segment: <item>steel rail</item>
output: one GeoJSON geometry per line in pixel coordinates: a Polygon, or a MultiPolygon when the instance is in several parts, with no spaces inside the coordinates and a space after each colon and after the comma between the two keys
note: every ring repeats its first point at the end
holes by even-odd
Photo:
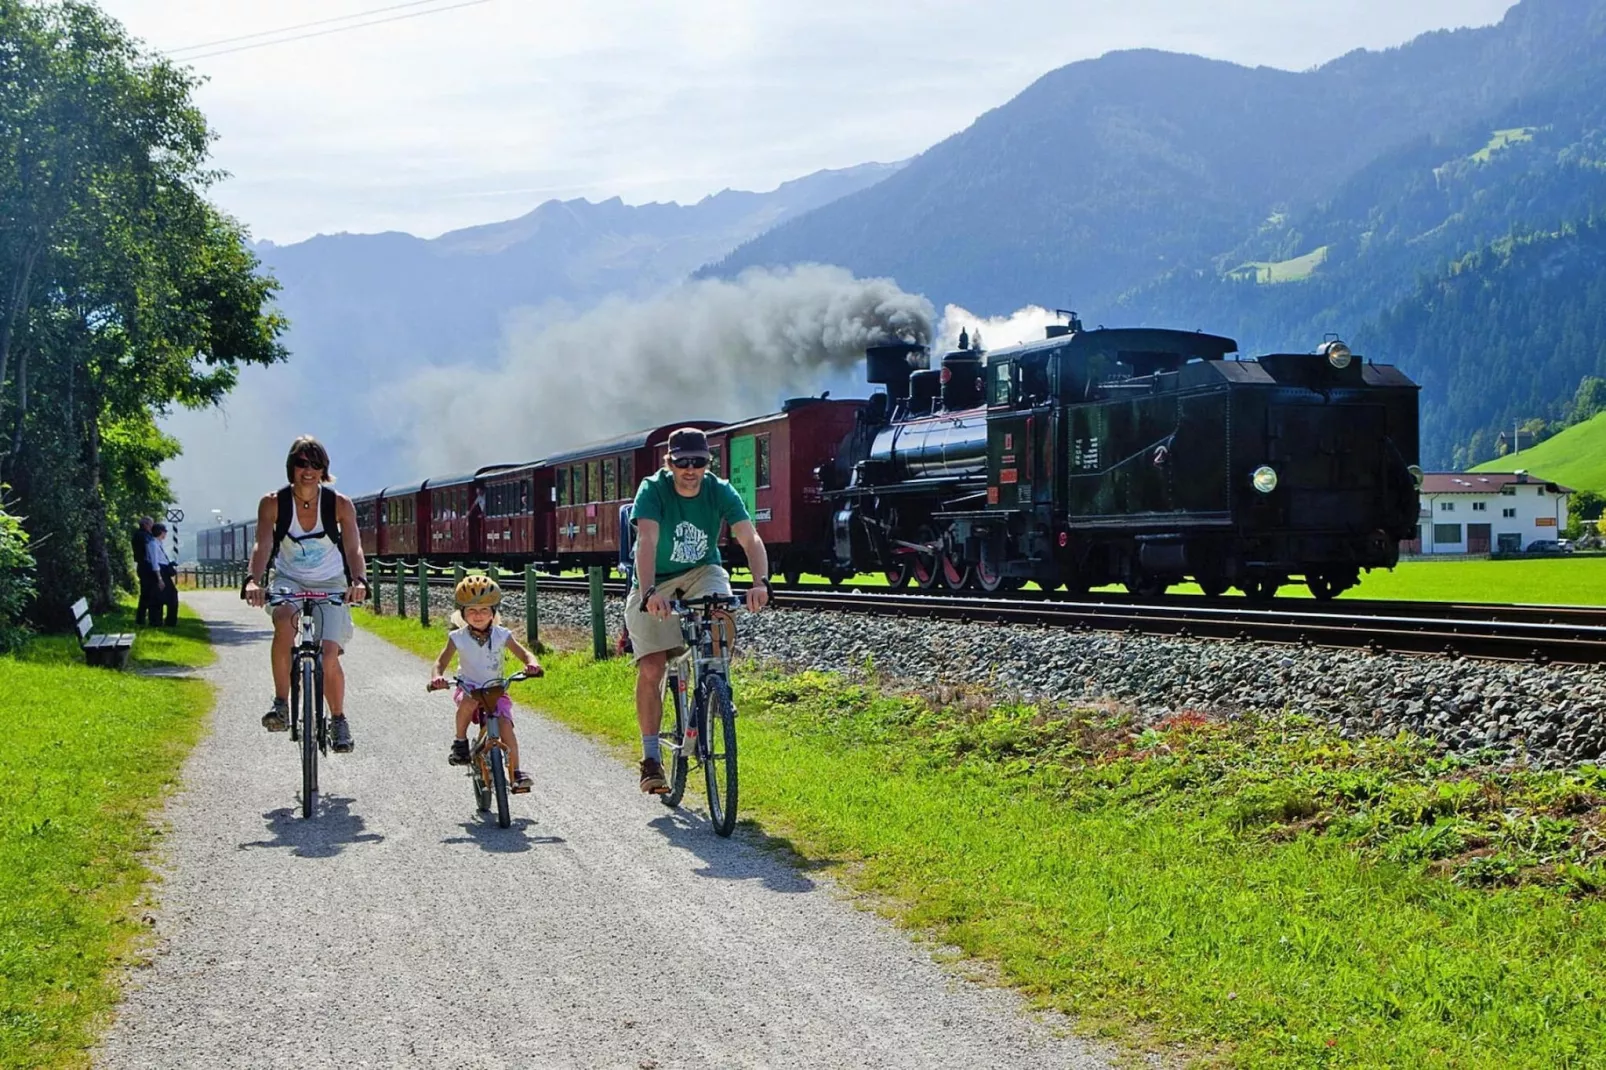
{"type": "MultiPolygon", "coordinates": [[[[1071,598],[1035,591],[1002,596],[897,590],[881,587],[776,584],[777,603],[785,608],[1091,631],[1107,631],[1293,645],[1543,663],[1606,664],[1606,611],[1595,607],[1350,600],[1328,601],[1290,599],[1270,604],[1231,598],[1179,597],[1135,600],[1116,595],[1071,598]]],[[[581,594],[588,590],[587,580],[543,576],[539,584],[545,592],[581,594]]],[[[509,590],[523,590],[522,574],[510,574],[499,579],[509,590]]],[[[615,579],[604,584],[608,596],[623,597],[625,585],[615,579]]],[[[454,578],[448,573],[428,578],[431,585],[450,585],[454,578]]]]}

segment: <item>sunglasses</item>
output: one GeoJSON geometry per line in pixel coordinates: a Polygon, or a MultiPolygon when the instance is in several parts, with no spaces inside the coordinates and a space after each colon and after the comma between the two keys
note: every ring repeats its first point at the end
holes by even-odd
{"type": "Polygon", "coordinates": [[[293,459],[292,464],[295,469],[304,469],[308,468],[322,470],[324,465],[312,459],[299,456],[293,459]]]}
{"type": "Polygon", "coordinates": [[[707,458],[680,458],[671,460],[672,466],[679,469],[707,468],[709,461],[707,458]]]}

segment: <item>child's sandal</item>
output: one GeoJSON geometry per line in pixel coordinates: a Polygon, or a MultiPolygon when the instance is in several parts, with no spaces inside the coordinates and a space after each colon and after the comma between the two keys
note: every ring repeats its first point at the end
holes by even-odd
{"type": "Polygon", "coordinates": [[[527,793],[531,791],[533,785],[533,781],[530,777],[523,769],[515,771],[513,778],[512,793],[527,793]]]}

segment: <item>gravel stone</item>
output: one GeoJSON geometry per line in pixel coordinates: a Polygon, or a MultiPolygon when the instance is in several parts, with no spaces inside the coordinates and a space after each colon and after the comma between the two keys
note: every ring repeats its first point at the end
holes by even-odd
{"type": "MultiPolygon", "coordinates": [[[[1054,704],[1116,699],[1154,720],[1187,709],[1213,714],[1299,712],[1322,718],[1352,738],[1406,731],[1436,739],[1450,752],[1494,751],[1493,757],[1555,768],[1597,759],[1606,749],[1606,670],[1593,666],[1553,666],[1263,645],[1242,642],[1043,629],[1034,627],[771,609],[739,618],[740,646],[748,655],[794,667],[863,676],[866,668],[913,686],[962,683],[993,687],[1002,697],[1054,704]]],[[[589,603],[580,596],[541,592],[542,620],[589,630],[589,603]]],[[[610,637],[622,627],[622,600],[613,597],[608,604],[610,637]]]]}

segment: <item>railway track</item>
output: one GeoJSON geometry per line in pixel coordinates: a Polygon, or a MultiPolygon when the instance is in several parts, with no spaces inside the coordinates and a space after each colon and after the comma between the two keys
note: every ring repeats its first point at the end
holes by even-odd
{"type": "MultiPolygon", "coordinates": [[[[1005,596],[954,595],[863,586],[776,585],[777,599],[784,608],[991,623],[1082,631],[1107,631],[1457,657],[1542,663],[1606,664],[1606,608],[1517,604],[1288,599],[1267,604],[1235,598],[1176,597],[1138,600],[1116,595],[1094,595],[1074,600],[1026,590],[1005,596]]],[[[586,580],[542,577],[541,590],[583,595],[589,588],[586,580]]],[[[624,597],[624,583],[612,580],[603,586],[610,597],[624,597]]],[[[501,579],[510,591],[524,588],[521,574],[501,579]]],[[[431,577],[431,585],[450,585],[452,576],[431,577]]]]}

